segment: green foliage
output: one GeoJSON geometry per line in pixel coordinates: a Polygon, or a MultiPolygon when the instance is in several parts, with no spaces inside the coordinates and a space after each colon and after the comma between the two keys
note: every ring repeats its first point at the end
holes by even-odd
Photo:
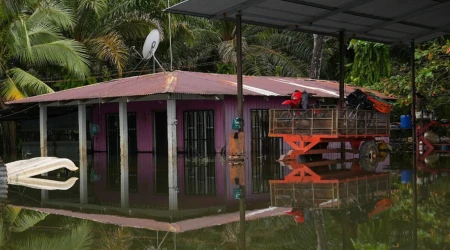
{"type": "Polygon", "coordinates": [[[354,242],[353,241],[353,246],[355,249],[356,250],[389,250],[391,249],[388,245],[384,244],[365,244],[354,242]]]}
{"type": "Polygon", "coordinates": [[[58,82],[54,85],[59,89],[57,90],[63,90],[68,89],[85,86],[88,85],[97,83],[97,81],[95,77],[89,77],[85,79],[87,80],[81,80],[68,78],[60,82],[58,82]]]}
{"type": "Polygon", "coordinates": [[[55,68],[64,75],[72,75],[82,79],[89,74],[89,59],[83,46],[74,40],[65,38],[62,34],[73,26],[73,17],[71,12],[61,3],[39,0],[37,1],[1,1],[0,6],[1,11],[0,34],[0,82],[0,89],[1,97],[7,100],[21,99],[28,96],[52,92],[52,89],[39,79],[50,68],[55,68]],[[25,8],[28,12],[22,12],[25,8]]]}
{"type": "Polygon", "coordinates": [[[37,234],[29,236],[19,242],[15,242],[15,249],[23,249],[46,250],[50,249],[71,250],[87,250],[91,249],[94,241],[94,236],[92,235],[90,226],[87,222],[83,222],[77,225],[73,225],[70,231],[62,233],[55,233],[50,237],[37,234]]]}
{"type": "MultiPolygon", "coordinates": [[[[355,249],[391,249],[385,247],[393,244],[403,248],[412,246],[413,238],[413,196],[411,187],[406,185],[400,185],[399,189],[392,194],[394,205],[389,211],[382,214],[378,219],[372,220],[358,226],[358,239],[354,241],[355,249]]],[[[417,207],[418,223],[418,249],[443,249],[450,244],[450,237],[448,233],[450,230],[450,222],[448,219],[450,215],[448,208],[450,204],[448,198],[448,194],[450,190],[449,179],[442,177],[427,186],[419,186],[419,203],[417,207]]]]}
{"type": "Polygon", "coordinates": [[[383,44],[356,40],[350,40],[349,49],[353,49],[355,55],[352,62],[346,66],[352,70],[345,81],[357,86],[364,86],[373,84],[379,82],[382,78],[390,76],[391,69],[390,54],[388,46],[383,44]]]}
{"type": "MultiPolygon", "coordinates": [[[[450,104],[450,100],[448,97],[450,94],[450,56],[450,40],[437,39],[437,40],[421,44],[416,49],[415,58],[416,76],[415,78],[417,91],[426,97],[428,101],[428,109],[436,110],[441,117],[445,117],[450,115],[447,105],[450,104]]],[[[411,76],[410,65],[401,64],[397,71],[397,75],[382,79],[377,83],[373,84],[369,87],[388,95],[392,95],[398,97],[398,106],[403,108],[411,104],[411,76]]]]}

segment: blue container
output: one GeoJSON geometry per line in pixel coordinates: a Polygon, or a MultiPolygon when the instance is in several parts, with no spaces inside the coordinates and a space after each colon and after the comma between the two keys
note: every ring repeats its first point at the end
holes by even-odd
{"type": "Polygon", "coordinates": [[[411,170],[402,170],[401,173],[401,182],[404,184],[413,182],[412,181],[413,175],[413,171],[411,170]]]}
{"type": "Polygon", "coordinates": [[[400,118],[400,128],[405,129],[411,129],[412,127],[412,123],[410,115],[402,115],[400,118]]]}
{"type": "Polygon", "coordinates": [[[442,150],[450,150],[450,145],[442,145],[442,150]]]}

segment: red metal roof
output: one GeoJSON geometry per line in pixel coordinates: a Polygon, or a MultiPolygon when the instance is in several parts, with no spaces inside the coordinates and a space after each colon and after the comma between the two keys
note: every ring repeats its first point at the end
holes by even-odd
{"type": "MultiPolygon", "coordinates": [[[[117,79],[110,81],[61,91],[27,98],[20,100],[9,102],[7,104],[33,103],[46,102],[81,100],[106,98],[135,97],[166,93],[181,94],[210,95],[237,95],[237,77],[233,75],[216,74],[182,71],[176,71],[167,73],[160,73],[117,79]]],[[[249,76],[243,76],[243,91],[244,95],[268,96],[288,95],[295,90],[306,91],[312,93],[317,93],[316,97],[335,98],[339,98],[339,83],[335,81],[321,80],[287,77],[249,76]]],[[[345,90],[345,96],[354,91],[355,87],[346,85],[345,90]]],[[[394,98],[372,91],[381,98],[388,99],[394,98]]],[[[369,91],[363,88],[359,88],[365,91],[369,91]]]]}

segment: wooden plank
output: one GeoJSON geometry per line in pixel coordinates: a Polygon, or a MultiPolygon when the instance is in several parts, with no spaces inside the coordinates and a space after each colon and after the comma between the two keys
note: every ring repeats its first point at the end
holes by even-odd
{"type": "Polygon", "coordinates": [[[245,186],[245,175],[244,152],[245,138],[243,132],[234,132],[229,135],[227,155],[228,162],[230,174],[230,181],[232,185],[238,185],[245,186]]]}

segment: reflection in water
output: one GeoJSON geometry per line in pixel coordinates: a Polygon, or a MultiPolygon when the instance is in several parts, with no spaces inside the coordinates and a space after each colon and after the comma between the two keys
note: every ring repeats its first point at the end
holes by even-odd
{"type": "MultiPolygon", "coordinates": [[[[392,193],[393,207],[373,214],[376,204],[340,210],[320,210],[321,215],[318,220],[304,211],[304,222],[298,223],[289,216],[270,217],[246,222],[246,241],[249,249],[317,249],[318,233],[323,233],[322,238],[326,239],[325,249],[412,249],[412,191],[410,185],[401,184],[400,178],[393,178],[393,185],[397,187],[392,193]],[[318,232],[317,225],[320,225],[322,231],[318,232]]],[[[1,243],[6,249],[13,248],[24,249],[20,246],[30,246],[34,249],[76,249],[70,246],[83,246],[77,249],[157,249],[194,249],[236,249],[239,230],[239,223],[230,223],[225,225],[185,232],[178,234],[106,225],[78,219],[40,213],[9,206],[2,208],[3,237],[1,243]]],[[[418,205],[419,225],[418,249],[447,249],[450,244],[450,227],[449,220],[450,192],[449,177],[439,176],[434,182],[422,187],[423,193],[418,205]]]]}

